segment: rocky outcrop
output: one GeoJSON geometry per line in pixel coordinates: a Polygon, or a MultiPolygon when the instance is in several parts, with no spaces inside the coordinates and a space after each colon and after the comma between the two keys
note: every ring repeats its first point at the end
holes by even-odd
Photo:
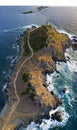
{"type": "Polygon", "coordinates": [[[63,88],[62,91],[64,93],[66,93],[67,88],[63,88]]]}
{"type": "Polygon", "coordinates": [[[54,115],[53,113],[51,118],[54,120],[58,120],[56,121],[61,122],[63,120],[62,115],[63,114],[59,111],[55,112],[54,115]]]}
{"type": "Polygon", "coordinates": [[[73,50],[77,50],[77,43],[73,43],[72,46],[73,50]]]}
{"type": "Polygon", "coordinates": [[[55,71],[56,67],[55,63],[50,55],[41,55],[43,56],[39,56],[38,59],[40,63],[40,67],[42,70],[42,72],[48,72],[53,73],[51,72],[55,71]]]}

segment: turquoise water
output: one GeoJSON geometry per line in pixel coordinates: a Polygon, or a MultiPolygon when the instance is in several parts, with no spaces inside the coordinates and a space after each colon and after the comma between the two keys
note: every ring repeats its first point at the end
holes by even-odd
{"type": "MultiPolygon", "coordinates": [[[[67,32],[71,34],[77,35],[77,7],[51,7],[46,9],[39,12],[38,13],[36,7],[10,7],[12,6],[8,7],[9,6],[5,7],[0,7],[0,111],[1,111],[5,103],[5,97],[2,91],[2,89],[6,81],[6,76],[10,68],[11,61],[13,56],[17,56],[18,55],[17,46],[16,40],[19,35],[23,33],[23,32],[26,28],[31,26],[32,24],[41,25],[47,21],[45,20],[47,20],[59,29],[61,30],[65,30],[67,32]],[[22,14],[23,11],[29,11],[27,10],[32,10],[36,12],[37,13],[25,15],[22,14]]],[[[39,126],[41,128],[37,128],[34,130],[72,130],[77,130],[77,76],[76,65],[74,66],[72,62],[73,70],[74,70],[73,72],[71,66],[69,66],[69,62],[67,65],[63,63],[62,66],[63,67],[61,71],[60,69],[60,73],[59,78],[56,78],[53,74],[52,79],[53,83],[51,83],[56,94],[60,96],[61,97],[63,101],[63,106],[62,104],[61,109],[64,108],[65,115],[65,119],[67,120],[64,125],[64,121],[62,124],[62,125],[56,122],[55,125],[53,122],[51,126],[50,125],[50,124],[52,121],[48,123],[46,127],[44,123],[45,129],[43,127],[39,126]],[[67,89],[67,93],[63,95],[63,94],[61,91],[61,90],[65,85],[67,89]],[[48,129],[47,127],[48,126],[49,126],[48,129]],[[52,127],[55,126],[54,128],[52,127]]],[[[75,57],[74,59],[75,60],[77,56],[76,54],[76,57],[72,51],[71,54],[70,52],[71,57],[75,57]]],[[[33,123],[33,126],[27,129],[31,130],[33,130],[35,129],[32,128],[36,126],[33,123]]],[[[27,128],[23,129],[24,130],[27,128]]]]}

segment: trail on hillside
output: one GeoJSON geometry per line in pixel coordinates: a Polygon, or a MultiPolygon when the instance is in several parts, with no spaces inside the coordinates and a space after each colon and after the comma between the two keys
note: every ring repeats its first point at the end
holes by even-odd
{"type": "MultiPolygon", "coordinates": [[[[17,100],[18,101],[14,102],[14,104],[12,106],[11,110],[7,119],[2,129],[2,130],[6,130],[7,127],[11,117],[18,105],[20,101],[20,98],[17,92],[17,88],[16,83],[18,76],[21,70],[21,69],[25,63],[26,61],[30,60],[33,56],[33,49],[31,48],[29,40],[30,36],[30,31],[28,31],[27,38],[27,43],[29,48],[31,52],[31,56],[27,58],[23,61],[19,67],[19,68],[15,76],[14,83],[14,89],[17,100]]],[[[26,115],[26,114],[25,113],[25,115],[26,115]]],[[[28,114],[27,113],[27,115],[28,115],[28,114]]],[[[30,114],[29,113],[29,115],[30,115],[30,114]]]]}

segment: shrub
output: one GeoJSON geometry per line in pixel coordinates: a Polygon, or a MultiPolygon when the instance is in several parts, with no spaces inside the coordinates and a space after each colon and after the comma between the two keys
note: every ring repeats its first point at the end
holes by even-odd
{"type": "Polygon", "coordinates": [[[28,73],[24,73],[23,75],[23,79],[25,83],[28,81],[29,75],[28,73]]]}

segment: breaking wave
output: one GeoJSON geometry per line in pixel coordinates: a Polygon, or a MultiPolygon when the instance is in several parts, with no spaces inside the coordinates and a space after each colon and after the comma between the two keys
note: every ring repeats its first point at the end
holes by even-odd
{"type": "Polygon", "coordinates": [[[24,31],[28,28],[31,28],[33,26],[40,27],[36,24],[30,24],[32,25],[25,26],[21,26],[14,28],[9,29],[11,28],[8,29],[0,29],[0,33],[2,33],[13,32],[19,30],[24,31]]]}

